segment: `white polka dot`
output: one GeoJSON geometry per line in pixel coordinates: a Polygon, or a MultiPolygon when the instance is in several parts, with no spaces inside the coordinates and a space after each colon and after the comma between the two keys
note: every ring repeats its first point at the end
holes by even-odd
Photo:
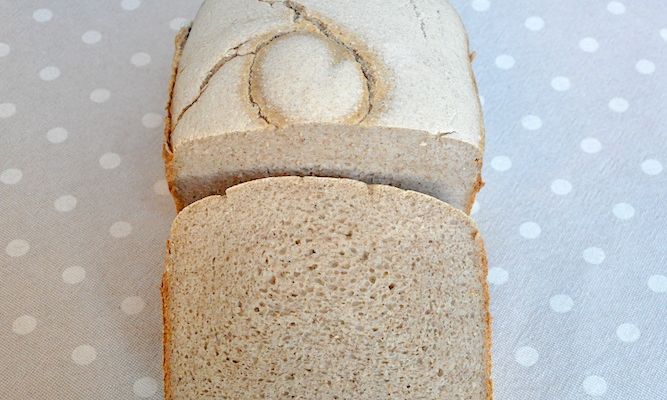
{"type": "Polygon", "coordinates": [[[158,389],[158,385],[155,379],[148,377],[143,377],[136,380],[133,385],[133,391],[136,396],[143,398],[150,398],[156,393],[158,389]]]}
{"type": "Polygon", "coordinates": [[[62,279],[65,283],[70,284],[75,284],[79,283],[85,279],[86,273],[85,269],[79,266],[71,266],[62,271],[62,279]]]}
{"type": "Polygon", "coordinates": [[[61,73],[58,67],[54,66],[47,66],[39,71],[39,77],[44,81],[51,81],[57,79],[60,75],[61,73]]]}
{"type": "Polygon", "coordinates": [[[641,168],[644,173],[650,175],[657,175],[661,173],[663,169],[663,167],[659,160],[652,159],[648,159],[644,161],[643,161],[641,165],[641,168]]]}
{"type": "Polygon", "coordinates": [[[65,128],[61,127],[57,127],[49,130],[46,134],[46,136],[48,141],[55,144],[63,142],[67,139],[68,135],[68,131],[65,128]]]}
{"type": "Polygon", "coordinates": [[[635,67],[638,72],[642,74],[652,74],[655,70],[656,67],[654,63],[649,60],[645,59],[641,59],[636,63],[635,67]]]}
{"type": "Polygon", "coordinates": [[[599,49],[599,45],[598,41],[594,38],[590,37],[587,37],[580,40],[579,45],[580,49],[586,52],[594,52],[598,50],[599,49]]]}
{"type": "Polygon", "coordinates": [[[76,207],[77,201],[76,197],[69,195],[64,195],[57,198],[54,202],[54,207],[57,211],[62,212],[67,212],[71,211],[76,207]]]}
{"type": "Polygon", "coordinates": [[[482,12],[487,11],[490,7],[490,1],[488,0],[473,0],[471,4],[473,9],[476,11],[482,12]]]}
{"type": "Polygon", "coordinates": [[[151,129],[161,127],[163,122],[163,116],[159,114],[155,113],[146,113],[142,118],[142,123],[144,127],[151,129]]]}
{"type": "Polygon", "coordinates": [[[86,44],[93,44],[97,43],[101,40],[102,36],[100,32],[95,30],[91,30],[84,32],[81,37],[82,41],[86,44]]]}
{"type": "Polygon", "coordinates": [[[536,130],[541,128],[542,126],[542,121],[540,117],[533,115],[527,115],[522,118],[521,122],[524,129],[531,130],[536,130]]]}
{"type": "Polygon", "coordinates": [[[512,68],[515,64],[515,60],[512,56],[505,54],[503,54],[496,57],[495,62],[496,66],[501,69],[507,70],[512,68]]]}
{"type": "Polygon", "coordinates": [[[144,300],[141,297],[133,296],[125,298],[122,302],[121,307],[122,311],[126,314],[131,315],[137,314],[141,312],[145,306],[144,300]]]}
{"type": "Polygon", "coordinates": [[[53,15],[52,11],[48,9],[44,8],[40,9],[38,9],[33,12],[33,19],[36,21],[41,23],[50,21],[52,19],[53,15]]]}
{"type": "Polygon", "coordinates": [[[585,378],[583,382],[583,387],[585,392],[589,395],[597,397],[605,394],[607,390],[607,384],[604,378],[599,376],[593,375],[585,378]]]}
{"type": "Polygon", "coordinates": [[[177,17],[177,18],[172,19],[169,24],[170,28],[173,30],[177,31],[186,26],[191,22],[186,18],[181,17],[177,17]]]}
{"type": "Polygon", "coordinates": [[[0,175],[0,182],[8,185],[12,185],[17,183],[21,181],[23,174],[21,170],[14,168],[10,168],[3,171],[0,175]]]}
{"type": "Polygon", "coordinates": [[[121,162],[121,159],[119,155],[115,153],[106,153],[101,156],[99,160],[99,164],[105,169],[113,169],[119,166],[121,162]]]}
{"type": "Polygon", "coordinates": [[[111,94],[109,90],[103,88],[99,88],[92,91],[89,96],[90,100],[96,103],[101,103],[105,102],[110,99],[111,94]]]}
{"type": "Polygon", "coordinates": [[[162,179],[158,181],[153,185],[153,190],[156,194],[161,195],[169,195],[170,193],[166,179],[162,179]]]}
{"type": "Polygon", "coordinates": [[[510,158],[506,156],[495,156],[491,161],[491,166],[494,170],[501,171],[501,172],[506,171],[510,169],[512,165],[512,162],[510,158]]]}
{"type": "Polygon", "coordinates": [[[572,308],[574,303],[571,297],[563,294],[558,294],[560,295],[555,295],[550,298],[549,303],[552,310],[558,313],[565,313],[569,312],[572,308]]]}
{"type": "Polygon", "coordinates": [[[141,67],[147,65],[151,62],[151,56],[148,54],[143,52],[140,52],[133,54],[130,59],[130,62],[134,65],[138,67],[141,67]]]}
{"type": "Polygon", "coordinates": [[[611,13],[617,15],[619,15],[625,13],[626,9],[623,3],[616,1],[612,1],[607,4],[607,10],[611,13]]]}
{"type": "Polygon", "coordinates": [[[6,118],[10,117],[16,113],[16,108],[15,104],[11,103],[0,103],[0,118],[6,118]]]}
{"type": "Polygon", "coordinates": [[[109,232],[113,238],[120,238],[127,237],[132,231],[132,227],[130,223],[122,221],[114,222],[109,229],[109,232]]]}
{"type": "Polygon", "coordinates": [[[475,215],[479,210],[479,202],[476,200],[475,200],[471,208],[471,215],[475,215]]]}
{"type": "Polygon", "coordinates": [[[660,35],[663,39],[663,40],[667,41],[667,28],[664,28],[660,30],[660,35]]]}
{"type": "Polygon", "coordinates": [[[572,188],[572,184],[568,181],[563,179],[555,179],[551,184],[551,188],[552,192],[558,195],[566,195],[571,192],[572,188]]]}
{"type": "Polygon", "coordinates": [[[613,213],[617,218],[625,220],[631,219],[635,215],[635,210],[633,206],[627,203],[618,203],[613,206],[613,213]]]}
{"type": "Polygon", "coordinates": [[[25,335],[30,333],[36,328],[37,324],[37,320],[33,316],[27,315],[22,315],[14,320],[12,324],[12,331],[18,335],[25,335]]]}
{"type": "Polygon", "coordinates": [[[121,2],[121,6],[124,10],[128,10],[129,11],[137,9],[141,4],[141,0],[122,0],[121,2]]]}
{"type": "Polygon", "coordinates": [[[76,364],[81,365],[87,365],[91,363],[96,359],[97,355],[95,348],[87,344],[78,346],[74,349],[71,354],[71,358],[76,364]]]}
{"type": "Polygon", "coordinates": [[[11,49],[9,45],[5,43],[1,42],[0,43],[0,57],[4,57],[8,55],[10,53],[11,49]]]}
{"type": "Polygon", "coordinates": [[[554,77],[551,81],[551,85],[554,90],[559,91],[566,91],[570,89],[571,85],[569,78],[562,76],[556,76],[558,77],[554,77]]]}
{"type": "Polygon", "coordinates": [[[11,240],[7,245],[5,249],[6,254],[12,257],[19,257],[25,255],[29,251],[30,247],[29,243],[27,241],[20,239],[11,240]]]}
{"type": "Polygon", "coordinates": [[[534,239],[540,236],[541,232],[541,228],[537,223],[530,221],[520,224],[519,231],[521,236],[527,239],[534,239]]]}
{"type": "Polygon", "coordinates": [[[647,284],[650,290],[657,293],[667,293],[667,276],[661,275],[653,275],[648,279],[647,284]]]}
{"type": "Polygon", "coordinates": [[[487,279],[489,283],[496,285],[500,285],[505,284],[508,280],[509,276],[508,272],[504,269],[499,267],[494,267],[489,270],[487,279]]]}
{"type": "Polygon", "coordinates": [[[609,101],[608,105],[611,110],[618,113],[622,113],[626,111],[629,107],[629,104],[627,100],[623,98],[619,97],[614,97],[609,101]]]}
{"type": "Polygon", "coordinates": [[[537,31],[542,30],[545,24],[543,19],[541,17],[537,16],[531,16],[526,19],[524,24],[526,28],[532,31],[537,31]]]}
{"type": "Polygon", "coordinates": [[[583,252],[583,257],[586,262],[592,264],[597,265],[602,263],[606,257],[604,252],[602,249],[595,247],[588,247],[583,252]]]}
{"type": "Polygon", "coordinates": [[[591,154],[598,153],[601,149],[601,144],[598,139],[590,137],[583,139],[580,144],[581,149],[585,152],[591,154]]]}
{"type": "Polygon", "coordinates": [[[636,325],[629,323],[625,323],[618,326],[616,332],[618,338],[622,341],[628,343],[637,341],[640,337],[641,333],[639,329],[636,325]]]}
{"type": "Polygon", "coordinates": [[[539,357],[539,353],[533,348],[529,346],[525,346],[518,348],[515,352],[515,358],[516,362],[525,367],[530,367],[534,365],[538,361],[539,357]]]}

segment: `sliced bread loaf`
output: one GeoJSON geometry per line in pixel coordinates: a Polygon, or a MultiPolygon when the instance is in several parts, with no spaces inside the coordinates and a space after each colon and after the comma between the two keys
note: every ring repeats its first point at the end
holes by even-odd
{"type": "Polygon", "coordinates": [[[480,236],[472,220],[462,212],[430,196],[382,185],[369,185],[348,179],[281,177],[256,180],[228,189],[225,196],[210,196],[185,208],[173,222],[163,283],[165,330],[165,391],[167,400],[194,399],[490,399],[490,334],[485,254],[480,236]]]}
{"type": "Polygon", "coordinates": [[[205,196],[224,193],[225,189],[239,183],[263,177],[287,175],[310,175],[355,178],[369,183],[384,183],[433,195],[468,213],[481,183],[480,175],[484,137],[481,111],[470,60],[467,37],[458,15],[446,1],[350,0],[205,0],[191,28],[180,33],[177,39],[172,82],[166,120],[164,153],[169,184],[179,209],[205,196]]]}

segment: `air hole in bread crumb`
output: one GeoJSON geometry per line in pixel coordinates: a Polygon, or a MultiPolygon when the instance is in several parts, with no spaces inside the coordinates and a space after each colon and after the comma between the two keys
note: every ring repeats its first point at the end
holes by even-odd
{"type": "Polygon", "coordinates": [[[395,288],[395,284],[393,283],[392,283],[388,285],[389,290],[393,290],[395,288]]]}
{"type": "Polygon", "coordinates": [[[275,276],[271,276],[270,280],[269,278],[269,283],[273,285],[276,284],[276,278],[275,276]]]}
{"type": "Polygon", "coordinates": [[[376,277],[374,276],[370,276],[369,278],[369,282],[372,284],[374,284],[376,281],[376,277]]]}

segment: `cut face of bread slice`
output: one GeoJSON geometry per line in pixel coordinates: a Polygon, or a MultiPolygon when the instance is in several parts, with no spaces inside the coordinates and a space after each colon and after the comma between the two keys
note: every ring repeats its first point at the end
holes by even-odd
{"type": "Polygon", "coordinates": [[[167,399],[249,399],[274,398],[323,399],[490,399],[490,334],[485,254],[479,234],[469,216],[427,195],[383,185],[369,185],[349,179],[280,177],[256,180],[230,188],[224,196],[210,196],[185,208],[177,217],[172,227],[163,285],[165,329],[165,389],[167,399]]]}
{"type": "Polygon", "coordinates": [[[431,194],[468,213],[481,183],[480,175],[484,137],[481,110],[471,65],[466,33],[454,9],[446,1],[413,1],[303,0],[297,1],[209,0],[204,2],[191,28],[178,35],[166,125],[165,155],[168,179],[178,209],[210,194],[222,194],[230,186],[257,178],[286,175],[310,175],[353,178],[369,183],[381,183],[431,194]]]}

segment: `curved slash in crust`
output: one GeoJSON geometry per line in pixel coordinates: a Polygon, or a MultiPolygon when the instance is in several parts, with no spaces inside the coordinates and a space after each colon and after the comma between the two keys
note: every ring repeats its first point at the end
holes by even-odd
{"type": "Polygon", "coordinates": [[[292,10],[295,14],[295,22],[299,20],[303,20],[314,26],[318,31],[329,39],[351,52],[354,57],[356,62],[360,65],[363,75],[366,81],[368,94],[368,103],[367,111],[358,122],[363,122],[371,112],[373,108],[375,97],[379,94],[375,87],[377,81],[374,76],[371,66],[367,60],[361,55],[360,51],[344,41],[323,21],[308,14],[305,7],[291,0],[285,0],[284,5],[292,10]]]}
{"type": "MultiPolygon", "coordinates": [[[[365,113],[360,119],[358,123],[362,123],[371,113],[374,105],[382,94],[383,90],[377,90],[379,80],[375,77],[371,65],[360,52],[342,39],[323,21],[307,13],[305,7],[291,0],[282,1],[276,0],[272,1],[258,0],[273,7],[275,3],[280,3],[294,12],[294,22],[304,21],[312,26],[324,36],[348,50],[353,56],[356,62],[360,65],[362,73],[366,82],[368,94],[368,106],[365,113]]],[[[178,124],[185,114],[199,99],[205,92],[212,77],[229,61],[239,56],[255,55],[257,51],[279,37],[297,30],[299,27],[297,23],[292,29],[283,31],[257,44],[251,52],[240,53],[238,49],[258,38],[250,38],[231,49],[232,53],[224,56],[210,69],[200,86],[199,92],[192,102],[185,106],[178,115],[172,119],[171,130],[175,129],[178,124]]],[[[259,105],[254,101],[251,90],[249,90],[249,102],[258,110],[258,117],[271,126],[275,127],[263,113],[259,105]]],[[[253,58],[250,72],[254,64],[255,60],[253,58]]],[[[249,78],[249,85],[251,85],[252,77],[249,78]]]]}

